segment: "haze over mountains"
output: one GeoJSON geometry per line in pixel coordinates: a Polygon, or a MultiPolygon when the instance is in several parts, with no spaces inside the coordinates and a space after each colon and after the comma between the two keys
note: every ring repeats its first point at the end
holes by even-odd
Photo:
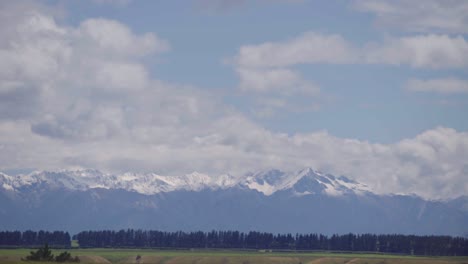
{"type": "Polygon", "coordinates": [[[468,231],[468,198],[464,197],[446,201],[429,201],[414,195],[378,194],[364,184],[356,182],[343,176],[338,177],[308,168],[295,172],[284,172],[277,170],[262,171],[239,176],[227,174],[212,176],[194,172],[190,174],[178,176],[163,176],[152,173],[141,174],[125,173],[120,175],[103,173],[97,170],[85,170],[50,172],[39,171],[24,175],[14,175],[0,174],[0,229],[59,229],[75,232],[88,229],[106,229],[135,228],[169,230],[207,230],[218,229],[255,230],[272,232],[331,233],[389,233],[467,235],[468,231]]]}

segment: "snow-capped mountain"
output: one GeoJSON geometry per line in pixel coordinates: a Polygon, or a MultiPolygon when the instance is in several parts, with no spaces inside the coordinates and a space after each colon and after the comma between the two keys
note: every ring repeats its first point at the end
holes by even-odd
{"type": "Polygon", "coordinates": [[[270,195],[278,191],[289,190],[293,191],[297,195],[321,194],[325,194],[333,196],[338,196],[346,194],[359,194],[372,193],[371,189],[364,184],[358,183],[343,176],[337,177],[314,170],[310,168],[308,168],[292,173],[288,173],[277,170],[272,170],[250,174],[241,184],[246,186],[252,190],[256,190],[266,195],[270,195]]]}
{"type": "Polygon", "coordinates": [[[168,230],[203,230],[208,231],[212,229],[301,233],[386,233],[463,235],[468,233],[468,210],[466,197],[447,201],[429,201],[415,195],[377,194],[365,185],[342,176],[338,177],[308,168],[294,172],[275,170],[262,171],[239,176],[227,175],[208,175],[196,172],[178,176],[166,176],[153,173],[135,173],[111,174],[93,170],[60,171],[54,172],[38,171],[25,175],[7,175],[0,172],[0,230],[59,229],[75,232],[93,229],[107,229],[134,228],[168,230]]]}
{"type": "Polygon", "coordinates": [[[69,190],[75,190],[82,191],[99,188],[106,189],[120,189],[149,195],[164,192],[169,192],[177,190],[189,190],[196,191],[207,188],[218,188],[222,189],[230,187],[237,183],[236,179],[232,176],[227,174],[216,177],[211,177],[207,175],[196,172],[180,176],[163,176],[152,173],[141,174],[135,173],[126,173],[118,175],[114,174],[103,173],[97,170],[79,170],[73,171],[67,170],[56,172],[38,171],[25,175],[20,175],[10,176],[0,172],[0,185],[5,189],[13,191],[20,191],[27,188],[38,188],[45,187],[55,189],[63,188],[69,190]]]}
{"type": "Polygon", "coordinates": [[[38,171],[25,175],[12,176],[0,173],[0,186],[6,190],[18,191],[30,188],[45,188],[74,190],[81,191],[98,188],[109,189],[120,189],[148,195],[163,193],[179,190],[198,191],[205,189],[225,189],[235,187],[245,188],[257,191],[267,196],[279,191],[289,190],[298,195],[323,194],[338,196],[346,194],[359,194],[372,193],[366,185],[355,182],[343,176],[337,177],[308,168],[295,172],[285,172],[278,170],[261,171],[237,177],[227,174],[212,176],[196,172],[180,176],[165,176],[152,173],[125,173],[120,175],[104,173],[97,170],[79,170],[73,171],[67,170],[56,172],[38,171]]]}

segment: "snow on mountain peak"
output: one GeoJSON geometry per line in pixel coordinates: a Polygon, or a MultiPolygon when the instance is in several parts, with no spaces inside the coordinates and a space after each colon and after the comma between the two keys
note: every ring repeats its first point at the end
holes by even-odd
{"type": "Polygon", "coordinates": [[[288,190],[292,190],[295,195],[326,194],[332,196],[340,196],[346,194],[355,194],[359,195],[372,192],[366,185],[355,182],[343,176],[336,178],[335,176],[317,171],[310,168],[305,169],[291,173],[287,173],[276,170],[265,171],[253,174],[246,179],[244,185],[251,189],[261,192],[266,195],[270,195],[278,191],[288,190]]]}
{"type": "Polygon", "coordinates": [[[324,194],[334,196],[349,194],[363,194],[372,192],[367,186],[353,181],[343,176],[337,177],[308,168],[295,172],[285,172],[278,170],[270,170],[247,174],[242,177],[236,177],[229,174],[223,174],[215,177],[196,172],[179,176],[165,176],[152,173],[135,173],[129,172],[117,175],[105,173],[93,169],[79,170],[64,170],[55,172],[43,171],[36,171],[29,174],[10,176],[0,172],[0,188],[10,191],[22,190],[30,188],[61,188],[71,190],[83,191],[96,188],[111,189],[121,189],[149,195],[164,192],[168,192],[180,190],[195,191],[200,191],[204,189],[225,189],[237,186],[257,191],[267,195],[271,195],[276,192],[289,190],[295,195],[324,194]]]}

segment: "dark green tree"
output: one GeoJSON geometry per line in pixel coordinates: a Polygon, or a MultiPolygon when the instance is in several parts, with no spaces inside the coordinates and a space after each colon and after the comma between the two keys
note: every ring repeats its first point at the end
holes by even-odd
{"type": "Polygon", "coordinates": [[[31,251],[29,256],[26,257],[26,260],[29,261],[52,261],[54,260],[54,256],[49,248],[49,247],[47,243],[45,243],[44,247],[40,248],[36,251],[31,251]]]}
{"type": "Polygon", "coordinates": [[[59,255],[55,257],[55,261],[58,262],[80,262],[79,258],[77,256],[73,257],[71,255],[69,252],[66,251],[59,254],[59,255]]]}

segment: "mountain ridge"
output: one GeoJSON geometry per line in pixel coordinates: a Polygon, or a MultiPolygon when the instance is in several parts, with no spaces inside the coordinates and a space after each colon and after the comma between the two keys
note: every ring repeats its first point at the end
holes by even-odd
{"type": "Polygon", "coordinates": [[[297,195],[327,194],[333,196],[338,196],[346,194],[353,194],[362,195],[368,193],[374,193],[368,186],[349,179],[344,176],[337,177],[314,170],[309,167],[295,172],[284,172],[276,169],[260,171],[239,176],[234,176],[230,174],[223,174],[215,176],[195,172],[178,176],[161,175],[154,173],[135,173],[129,172],[118,174],[104,173],[96,169],[49,171],[35,171],[29,174],[9,175],[0,172],[0,187],[6,190],[15,191],[20,191],[25,188],[32,188],[46,185],[51,188],[83,191],[96,188],[111,189],[122,189],[128,191],[132,191],[142,194],[150,195],[180,190],[197,191],[208,189],[244,188],[255,190],[267,196],[279,191],[290,190],[297,195]]]}
{"type": "Polygon", "coordinates": [[[261,171],[237,177],[229,174],[210,176],[197,172],[179,176],[163,176],[152,173],[138,173],[106,174],[96,170],[85,170],[50,172],[37,171],[29,174],[12,176],[0,173],[0,230],[59,229],[75,232],[83,230],[133,228],[167,230],[238,230],[245,231],[252,230],[289,233],[383,233],[458,235],[468,234],[468,197],[447,201],[429,201],[415,195],[390,194],[384,195],[374,193],[366,186],[343,176],[337,177],[307,168],[294,172],[285,172],[278,170],[261,171]]]}

